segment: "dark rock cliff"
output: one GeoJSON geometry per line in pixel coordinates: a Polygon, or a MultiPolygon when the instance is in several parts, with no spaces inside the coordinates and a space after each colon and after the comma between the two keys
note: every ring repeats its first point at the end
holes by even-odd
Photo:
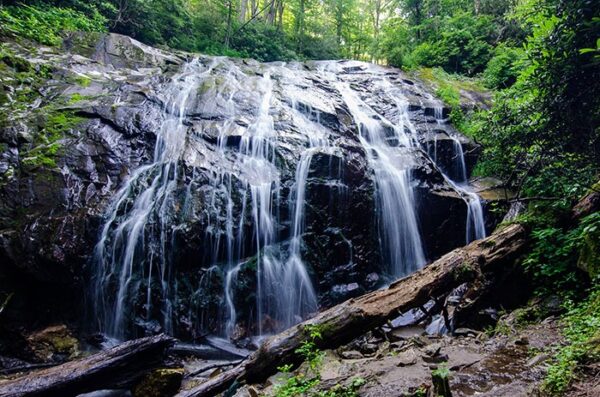
{"type": "MultiPolygon", "coordinates": [[[[262,95],[256,81],[269,73],[273,86],[269,113],[278,138],[274,149],[279,183],[274,204],[277,219],[274,245],[285,251],[293,227],[289,200],[295,187],[295,175],[300,156],[310,137],[298,120],[299,114],[324,128],[328,147],[315,149],[306,180],[304,231],[301,252],[322,304],[329,305],[383,284],[389,271],[381,253],[375,185],[365,150],[358,140],[357,128],[341,95],[322,74],[324,67],[334,70],[341,80],[350,84],[379,115],[393,121],[405,105],[417,144],[408,154],[422,240],[428,260],[464,244],[466,205],[458,192],[443,179],[439,166],[450,176],[454,171],[451,135],[460,139],[469,171],[476,161],[479,146],[454,130],[446,121],[436,118],[441,106],[419,82],[407,80],[401,71],[357,62],[341,61],[282,64],[261,64],[252,60],[200,57],[198,63],[212,71],[186,103],[182,120],[187,132],[178,162],[180,171],[163,210],[169,213],[160,229],[153,220],[146,225],[144,252],[152,252],[162,230],[168,229],[169,269],[166,280],[176,286],[170,293],[174,333],[189,339],[201,331],[217,330],[222,319],[224,271],[228,253],[226,245],[228,199],[235,217],[234,234],[246,229],[240,250],[247,263],[237,276],[235,299],[239,318],[252,317],[255,284],[252,260],[257,254],[251,213],[242,216],[242,198],[228,195],[221,187],[225,183],[242,186],[249,171],[245,169],[239,147],[257,114],[262,95]],[[375,85],[383,80],[404,94],[405,104],[392,103],[375,85]],[[436,150],[438,166],[431,160],[431,150],[436,150]]],[[[84,291],[96,265],[91,258],[114,195],[140,166],[152,163],[158,131],[173,110],[166,106],[165,87],[192,55],[153,49],[126,37],[111,35],[72,35],[61,49],[6,42],[0,65],[2,118],[0,124],[0,285],[3,292],[16,294],[8,317],[32,327],[58,319],[77,321],[85,311],[84,291]],[[19,308],[35,306],[30,319],[18,318],[19,308]]],[[[165,313],[148,307],[141,295],[128,297],[133,302],[128,313],[133,333],[161,329],[165,313]]],[[[139,284],[139,291],[154,290],[147,300],[158,301],[166,299],[151,279],[146,285],[142,275],[133,281],[139,284]]],[[[147,188],[149,178],[131,186],[133,192],[147,188]]]]}

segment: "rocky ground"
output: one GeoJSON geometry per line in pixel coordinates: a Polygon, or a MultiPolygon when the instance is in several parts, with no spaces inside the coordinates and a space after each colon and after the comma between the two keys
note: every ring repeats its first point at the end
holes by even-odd
{"type": "MultiPolygon", "coordinates": [[[[427,335],[424,327],[416,325],[370,333],[337,350],[325,351],[320,371],[321,381],[318,388],[326,389],[338,384],[349,384],[353,379],[360,378],[366,381],[357,394],[361,396],[420,396],[431,387],[432,372],[441,368],[448,368],[450,385],[453,396],[523,396],[536,395],[538,386],[544,377],[551,358],[562,342],[558,317],[552,315],[539,322],[528,324],[520,324],[519,315],[523,311],[517,311],[503,317],[495,329],[483,332],[465,328],[457,329],[454,336],[427,335]]],[[[290,375],[279,372],[264,383],[241,387],[234,396],[241,397],[261,395],[276,395],[277,386],[283,383],[290,375]]],[[[214,368],[214,363],[210,369],[184,381],[184,389],[220,373],[224,367],[214,368]]],[[[198,372],[207,362],[190,361],[186,364],[187,372],[198,372]]],[[[591,382],[585,381],[579,388],[589,391],[591,382]]],[[[293,373],[300,373],[306,369],[304,364],[293,373]]],[[[595,394],[571,394],[590,396],[595,394]]]]}
{"type": "MultiPolygon", "coordinates": [[[[543,396],[539,389],[555,354],[564,343],[561,333],[562,325],[558,311],[532,320],[531,313],[539,313],[539,305],[531,305],[501,316],[496,326],[482,331],[465,328],[456,329],[453,336],[428,334],[423,324],[393,327],[392,323],[372,331],[337,349],[324,351],[319,369],[320,381],[313,391],[328,390],[337,385],[349,385],[358,378],[365,383],[357,391],[357,396],[425,396],[432,387],[432,374],[448,369],[450,389],[453,397],[462,396],[543,396]]],[[[107,391],[91,393],[84,396],[136,397],[173,396],[179,390],[184,391],[215,377],[242,360],[230,357],[226,360],[193,359],[185,354],[174,354],[171,359],[171,368],[155,370],[130,391],[107,391]]],[[[55,362],[87,356],[85,344],[77,340],[65,326],[53,326],[27,337],[28,348],[38,363],[27,363],[0,357],[4,369],[0,377],[0,387],[3,380],[16,378],[32,369],[44,368],[55,362]]],[[[264,383],[241,386],[231,394],[237,397],[278,396],[278,388],[291,377],[308,372],[308,363],[303,363],[291,373],[278,373],[268,378],[264,383]]],[[[600,395],[600,365],[591,362],[580,373],[576,381],[564,395],[570,397],[590,397],[600,395]]]]}

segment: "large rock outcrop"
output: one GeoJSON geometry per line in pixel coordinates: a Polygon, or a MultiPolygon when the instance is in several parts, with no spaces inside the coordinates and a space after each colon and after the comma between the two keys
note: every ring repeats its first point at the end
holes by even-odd
{"type": "MultiPolygon", "coordinates": [[[[408,80],[400,71],[352,61],[262,64],[251,60],[199,57],[194,72],[207,74],[180,108],[171,107],[169,88],[174,75],[183,80],[182,68],[194,59],[192,55],[153,49],[124,36],[76,34],[66,39],[63,49],[8,43],[0,65],[2,111],[8,115],[0,120],[0,253],[2,290],[8,293],[19,288],[16,305],[36,305],[32,326],[59,317],[76,319],[83,310],[84,285],[96,271],[92,255],[115,197],[138,170],[154,161],[156,143],[167,120],[179,117],[186,133],[177,161],[178,171],[162,208],[163,215],[145,224],[144,245],[137,248],[145,259],[135,266],[152,263],[151,252],[162,252],[167,274],[141,273],[132,279],[141,293],[126,298],[132,302],[128,314],[131,333],[163,330],[167,315],[174,334],[191,338],[199,332],[218,330],[223,322],[223,294],[231,254],[226,243],[232,234],[245,236],[236,248],[245,259],[232,293],[241,323],[253,316],[257,253],[252,212],[238,195],[253,177],[241,148],[252,132],[265,94],[263,83],[268,78],[270,86],[267,113],[275,134],[273,179],[278,184],[272,196],[275,225],[273,248],[287,253],[294,227],[291,200],[297,189],[297,166],[316,129],[326,143],[315,148],[307,170],[301,255],[323,305],[329,305],[385,283],[389,269],[381,258],[376,187],[365,149],[350,111],[328,73],[349,86],[381,117],[395,123],[400,115],[409,115],[402,123],[414,143],[406,153],[426,257],[431,260],[464,243],[467,208],[459,193],[445,179],[441,171],[453,175],[452,145],[459,138],[469,170],[476,160],[479,146],[459,134],[440,116],[448,113],[419,82],[408,80]]],[[[150,175],[129,186],[132,197],[149,187],[150,175]]],[[[115,226],[135,200],[126,199],[115,212],[115,226]]]]}

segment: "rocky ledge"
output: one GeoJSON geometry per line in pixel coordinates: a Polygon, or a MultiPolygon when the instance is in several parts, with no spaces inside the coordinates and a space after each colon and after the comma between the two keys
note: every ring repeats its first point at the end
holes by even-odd
{"type": "MultiPolygon", "coordinates": [[[[416,144],[406,153],[426,257],[431,260],[464,243],[467,207],[463,197],[441,174],[455,174],[452,146],[458,141],[464,150],[467,170],[471,171],[479,152],[478,145],[456,132],[443,116],[449,113],[417,80],[409,80],[401,71],[353,61],[261,64],[253,60],[201,57],[196,58],[200,68],[211,72],[184,106],[181,116],[186,130],[184,146],[177,163],[180,171],[164,208],[167,217],[153,219],[145,231],[145,248],[152,253],[167,231],[169,284],[178,287],[148,293],[164,280],[134,276],[139,295],[129,297],[132,303],[128,315],[132,334],[159,332],[166,326],[165,312],[167,305],[173,334],[189,339],[220,327],[227,258],[226,234],[247,235],[240,243],[246,265],[240,271],[234,293],[240,319],[253,315],[256,251],[250,210],[244,214],[238,197],[231,198],[222,189],[225,174],[232,186],[243,186],[251,176],[242,165],[241,145],[258,113],[263,94],[259,82],[268,75],[273,86],[269,112],[277,138],[275,150],[277,183],[275,245],[286,251],[292,232],[290,200],[296,186],[296,169],[315,124],[322,128],[328,145],[314,150],[306,179],[305,223],[301,253],[311,278],[315,279],[321,305],[326,306],[382,285],[390,273],[380,251],[378,216],[373,173],[346,102],[324,74],[333,72],[341,82],[348,83],[380,117],[393,121],[407,108],[406,132],[416,144]],[[229,231],[226,211],[229,198],[236,223],[229,231]],[[406,101],[401,103],[390,102],[389,90],[396,90],[406,101]],[[430,160],[433,152],[440,161],[430,160]]],[[[79,324],[85,309],[84,289],[95,270],[91,258],[114,195],[140,167],[153,161],[157,138],[165,121],[173,117],[166,95],[168,83],[194,55],[155,49],[116,34],[74,34],[66,39],[62,48],[50,48],[23,41],[5,41],[0,52],[0,254],[0,290],[7,294],[16,292],[4,313],[6,324],[26,324],[30,330],[57,320],[79,324]]],[[[148,188],[149,180],[144,179],[132,190],[148,188]]],[[[149,253],[142,262],[152,260],[149,253]]]]}

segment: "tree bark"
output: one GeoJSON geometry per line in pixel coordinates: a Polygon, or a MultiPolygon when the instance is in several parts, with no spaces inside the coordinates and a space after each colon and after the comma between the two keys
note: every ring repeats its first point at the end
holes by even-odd
{"type": "Polygon", "coordinates": [[[241,0],[240,7],[240,12],[238,18],[240,23],[242,23],[246,21],[246,17],[248,5],[248,0],[241,0]]]}
{"type": "Polygon", "coordinates": [[[416,273],[395,282],[386,289],[372,292],[361,297],[349,300],[322,312],[315,317],[310,319],[266,340],[259,349],[240,365],[188,391],[179,393],[177,397],[201,397],[212,396],[227,389],[235,381],[260,382],[276,371],[278,367],[287,363],[299,363],[299,358],[295,351],[307,337],[307,327],[318,326],[323,337],[317,341],[318,348],[335,348],[346,343],[372,329],[383,325],[388,321],[413,308],[422,306],[431,299],[435,299],[446,295],[453,289],[464,282],[476,278],[485,273],[501,273],[506,266],[512,266],[522,253],[526,245],[526,230],[520,225],[515,224],[498,231],[485,239],[474,242],[465,247],[454,250],[416,273]]]}
{"type": "Polygon", "coordinates": [[[72,396],[97,390],[127,388],[133,386],[140,377],[162,364],[167,349],[174,343],[174,339],[162,335],[129,341],[91,356],[46,369],[29,373],[21,377],[0,384],[0,397],[61,396],[72,396]]]}

